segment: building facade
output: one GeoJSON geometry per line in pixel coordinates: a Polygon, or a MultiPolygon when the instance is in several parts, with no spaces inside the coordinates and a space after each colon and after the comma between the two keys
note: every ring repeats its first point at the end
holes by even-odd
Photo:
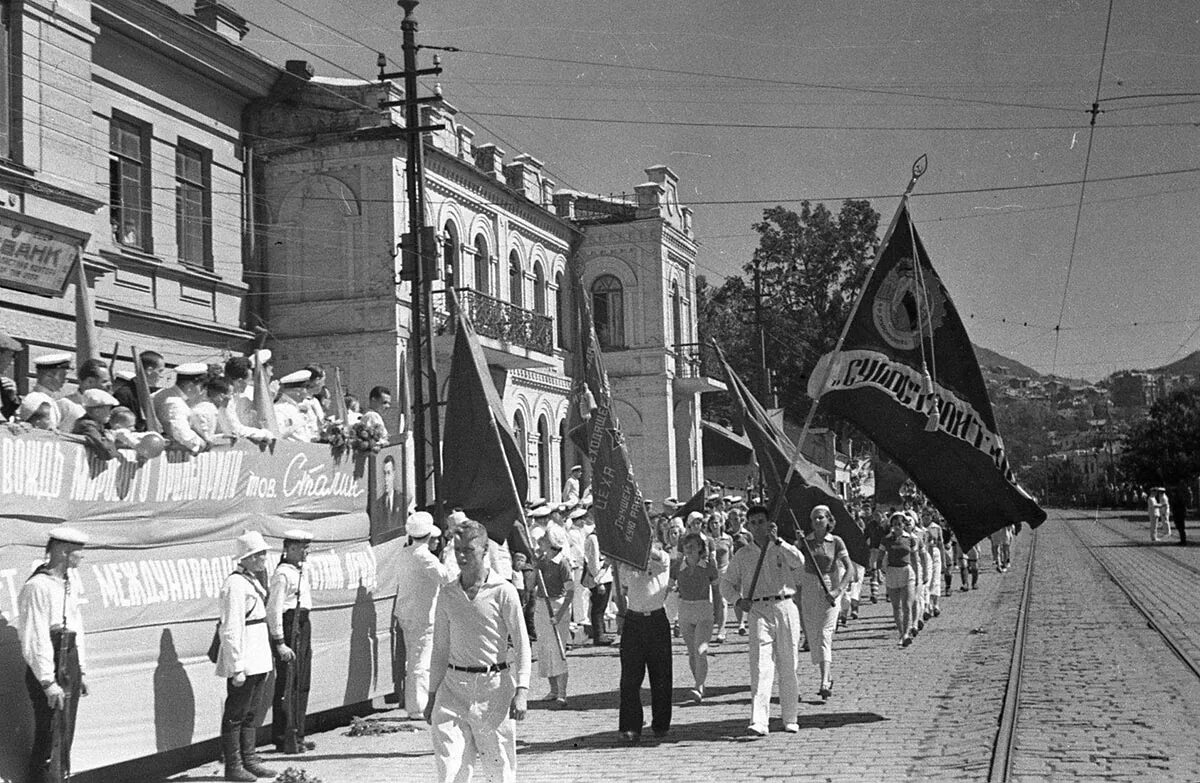
{"type": "Polygon", "coordinates": [[[121,365],[130,366],[130,346],[160,351],[170,363],[219,360],[224,353],[242,351],[249,336],[243,321],[245,237],[249,219],[241,115],[250,102],[266,96],[281,71],[240,46],[246,23],[228,8],[206,0],[198,0],[195,16],[184,16],[153,0],[35,0],[3,4],[5,53],[3,147],[0,163],[0,225],[7,236],[30,235],[32,251],[18,238],[11,252],[0,244],[1,327],[28,345],[15,370],[22,385],[33,357],[75,347],[75,295],[67,284],[76,251],[82,255],[106,359],[118,343],[121,365]]]}

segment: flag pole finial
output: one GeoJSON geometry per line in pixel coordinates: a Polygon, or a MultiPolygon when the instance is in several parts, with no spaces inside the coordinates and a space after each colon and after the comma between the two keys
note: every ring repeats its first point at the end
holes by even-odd
{"type": "Polygon", "coordinates": [[[927,170],[928,162],[927,154],[923,154],[913,162],[910,180],[904,192],[904,198],[910,195],[919,179],[927,170]]]}

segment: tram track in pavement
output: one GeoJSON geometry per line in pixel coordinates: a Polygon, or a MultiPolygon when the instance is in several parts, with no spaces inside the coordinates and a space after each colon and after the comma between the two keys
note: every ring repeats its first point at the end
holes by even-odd
{"type": "MultiPolygon", "coordinates": [[[[1185,645],[1175,635],[1146,605],[1136,594],[1095,551],[1095,546],[1087,542],[1075,526],[1076,520],[1071,520],[1066,524],[1080,544],[1095,560],[1102,570],[1127,598],[1129,602],[1145,619],[1149,628],[1155,631],[1166,645],[1174,654],[1196,677],[1200,679],[1200,661],[1188,653],[1185,645]]],[[[1147,547],[1154,553],[1181,570],[1200,577],[1200,569],[1193,565],[1180,561],[1158,547],[1147,547]]],[[[1098,517],[1094,520],[1087,520],[1105,528],[1127,541],[1134,542],[1132,538],[1123,532],[1113,528],[1098,517]]]]}
{"type": "Polygon", "coordinates": [[[1017,728],[1021,697],[1021,683],[1023,674],[1029,610],[1032,596],[1033,577],[1038,535],[1034,529],[1027,558],[1021,595],[1018,607],[1016,624],[1005,692],[999,718],[987,776],[988,783],[1002,783],[1010,779],[1016,747],[1017,728]]]}
{"type": "MultiPolygon", "coordinates": [[[[1146,545],[1148,549],[1156,555],[1200,578],[1200,567],[1182,561],[1170,554],[1169,543],[1161,546],[1146,545]]],[[[1109,520],[1100,519],[1097,514],[1095,523],[1121,537],[1133,544],[1138,544],[1137,539],[1131,536],[1127,532],[1114,527],[1109,520]]]]}

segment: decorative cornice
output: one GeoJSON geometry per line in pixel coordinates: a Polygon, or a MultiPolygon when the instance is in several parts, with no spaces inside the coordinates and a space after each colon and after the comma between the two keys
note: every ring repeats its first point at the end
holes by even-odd
{"type": "Polygon", "coordinates": [[[570,380],[561,376],[527,370],[515,369],[508,372],[510,377],[515,385],[542,391],[569,395],[571,387],[570,380]]]}

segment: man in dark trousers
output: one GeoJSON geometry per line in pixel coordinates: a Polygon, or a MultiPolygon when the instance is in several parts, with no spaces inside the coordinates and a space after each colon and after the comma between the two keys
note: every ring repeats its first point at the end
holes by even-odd
{"type": "Polygon", "coordinates": [[[283,556],[271,579],[267,609],[267,624],[272,646],[276,676],[274,688],[272,738],[277,750],[287,754],[301,753],[315,748],[315,743],[305,739],[305,721],[311,680],[311,629],[309,616],[312,605],[310,584],[304,566],[313,535],[305,530],[293,529],[284,533],[283,556]]]}
{"type": "Polygon", "coordinates": [[[669,585],[669,556],[656,541],[651,552],[647,570],[641,571],[624,564],[618,565],[620,589],[624,595],[625,606],[620,645],[620,660],[621,664],[619,730],[622,741],[633,744],[639,741],[643,724],[643,711],[640,692],[643,679],[649,674],[651,698],[651,727],[655,736],[662,737],[669,732],[672,709],[672,675],[671,630],[664,607],[669,585]]]}
{"type": "Polygon", "coordinates": [[[19,625],[22,652],[26,663],[26,683],[34,713],[34,735],[27,780],[33,783],[60,783],[70,778],[70,756],[79,697],[88,693],[84,677],[84,638],[77,590],[72,590],[68,571],[79,567],[87,537],[80,531],[65,526],[51,529],[46,547],[47,560],[26,581],[18,597],[19,625]]]}
{"type": "Polygon", "coordinates": [[[1189,482],[1184,479],[1173,484],[1168,491],[1168,498],[1171,514],[1179,537],[1178,546],[1187,546],[1186,535],[1186,512],[1190,499],[1189,482]]]}

